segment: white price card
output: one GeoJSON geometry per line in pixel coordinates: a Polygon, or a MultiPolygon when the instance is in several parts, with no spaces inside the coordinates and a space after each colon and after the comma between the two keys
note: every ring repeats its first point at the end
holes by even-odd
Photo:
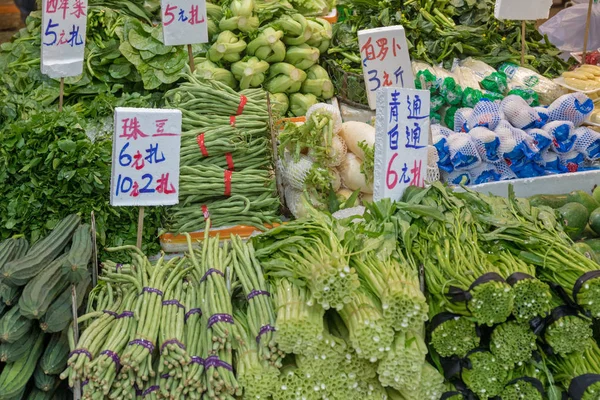
{"type": "Polygon", "coordinates": [[[208,36],[208,20],[206,12],[206,0],[161,0],[163,32],[165,45],[181,45],[201,43],[205,43],[209,41],[208,36]]]}
{"type": "Polygon", "coordinates": [[[41,53],[41,72],[53,78],[61,78],[81,75],[83,71],[84,54],[86,38],[87,12],[87,0],[42,0],[41,53]]]}
{"type": "Polygon", "coordinates": [[[377,93],[374,187],[374,201],[386,198],[399,201],[407,187],[412,186],[424,187],[427,170],[429,133],[430,127],[430,91],[401,88],[381,88],[377,93]]]}
{"type": "Polygon", "coordinates": [[[502,20],[527,20],[548,19],[550,14],[550,10],[553,4],[553,0],[496,0],[495,9],[495,18],[502,20]]]}
{"type": "Polygon", "coordinates": [[[111,206],[149,206],[178,204],[179,185],[180,149],[182,118],[181,110],[130,108],[116,108],[114,125],[111,188],[111,206]]]}
{"type": "Polygon", "coordinates": [[[359,31],[358,35],[364,78],[368,95],[369,106],[373,111],[376,107],[376,91],[383,87],[396,87],[415,88],[414,79],[404,28],[400,26],[386,27],[359,31]]]}

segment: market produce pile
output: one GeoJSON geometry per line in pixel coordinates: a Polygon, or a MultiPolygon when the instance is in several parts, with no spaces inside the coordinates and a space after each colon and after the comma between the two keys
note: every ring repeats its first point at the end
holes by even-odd
{"type": "Polygon", "coordinates": [[[89,266],[93,251],[92,234],[89,224],[80,224],[81,216],[73,214],[60,221],[51,233],[30,246],[24,238],[11,238],[0,243],[0,399],[35,399],[68,398],[69,390],[61,382],[59,375],[66,367],[73,338],[67,332],[72,320],[72,283],[76,290],[78,306],[82,304],[91,281],[89,266]]]}
{"type": "MultiPolygon", "coordinates": [[[[471,57],[484,62],[494,67],[499,67],[504,63],[519,64],[521,47],[521,23],[517,21],[499,21],[494,18],[495,0],[445,0],[441,1],[421,0],[387,0],[382,2],[371,0],[360,1],[340,1],[339,5],[345,8],[340,18],[340,23],[336,24],[331,47],[328,52],[328,68],[334,84],[341,92],[341,96],[359,104],[367,104],[358,41],[356,33],[360,30],[385,26],[400,25],[404,27],[412,60],[425,62],[431,65],[442,66],[450,70],[456,59],[460,60],[471,57]]],[[[555,77],[564,71],[568,65],[556,57],[560,52],[557,48],[550,44],[537,32],[534,22],[528,22],[526,31],[527,45],[526,67],[548,77],[555,77]]]]}

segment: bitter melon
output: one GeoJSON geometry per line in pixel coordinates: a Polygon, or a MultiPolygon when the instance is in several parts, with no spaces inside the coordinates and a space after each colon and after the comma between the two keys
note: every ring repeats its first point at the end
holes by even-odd
{"type": "Polygon", "coordinates": [[[90,275],[88,267],[92,256],[92,249],[93,245],[91,235],[91,227],[87,224],[83,224],[74,232],[71,248],[67,257],[67,261],[63,266],[63,273],[71,283],[77,283],[83,280],[90,275]]]}
{"type": "Polygon", "coordinates": [[[0,375],[0,399],[8,399],[16,396],[23,391],[32,375],[43,350],[44,335],[40,333],[35,343],[23,357],[11,364],[7,364],[0,375]]]}
{"type": "Polygon", "coordinates": [[[0,320],[0,341],[5,342],[12,343],[24,337],[31,329],[33,325],[33,321],[21,315],[21,311],[18,305],[11,308],[0,320]]]}

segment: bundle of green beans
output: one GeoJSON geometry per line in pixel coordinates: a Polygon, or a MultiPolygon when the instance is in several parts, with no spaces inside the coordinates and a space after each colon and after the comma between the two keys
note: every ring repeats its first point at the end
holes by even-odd
{"type": "Polygon", "coordinates": [[[201,301],[198,285],[198,281],[192,274],[188,279],[185,300],[186,312],[184,317],[185,327],[185,338],[190,358],[184,384],[185,388],[183,394],[188,396],[192,399],[200,399],[205,390],[204,383],[204,360],[202,356],[206,350],[203,348],[204,342],[202,338],[204,333],[201,329],[202,326],[201,321],[202,316],[201,301]]]}

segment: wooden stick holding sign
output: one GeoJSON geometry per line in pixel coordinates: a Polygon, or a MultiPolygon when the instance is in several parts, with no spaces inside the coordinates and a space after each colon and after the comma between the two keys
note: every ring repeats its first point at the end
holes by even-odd
{"type": "Polygon", "coordinates": [[[495,17],[500,20],[516,20],[521,21],[521,66],[525,66],[526,56],[526,45],[527,21],[532,21],[540,19],[545,19],[549,18],[550,10],[552,6],[553,0],[529,0],[525,1],[519,0],[496,0],[495,9],[495,17]]]}
{"type": "Polygon", "coordinates": [[[111,185],[111,196],[110,201],[112,206],[139,206],[138,228],[136,246],[141,249],[142,245],[145,206],[174,205],[179,203],[179,174],[182,115],[181,110],[129,108],[116,108],[114,125],[111,185]]]}
{"type": "Polygon", "coordinates": [[[60,79],[59,100],[59,111],[62,112],[64,100],[64,78],[81,75],[83,70],[87,22],[87,0],[64,0],[60,2],[51,0],[42,0],[41,72],[54,79],[60,79]]]}
{"type": "Polygon", "coordinates": [[[582,64],[586,64],[586,57],[588,48],[588,44],[590,31],[591,22],[592,10],[594,0],[589,0],[589,4],[586,22],[583,50],[582,57],[582,64]]]}
{"type": "Polygon", "coordinates": [[[190,69],[192,73],[195,71],[195,64],[193,52],[191,43],[190,45],[189,43],[187,46],[187,48],[189,59],[189,63],[190,69]]]}

